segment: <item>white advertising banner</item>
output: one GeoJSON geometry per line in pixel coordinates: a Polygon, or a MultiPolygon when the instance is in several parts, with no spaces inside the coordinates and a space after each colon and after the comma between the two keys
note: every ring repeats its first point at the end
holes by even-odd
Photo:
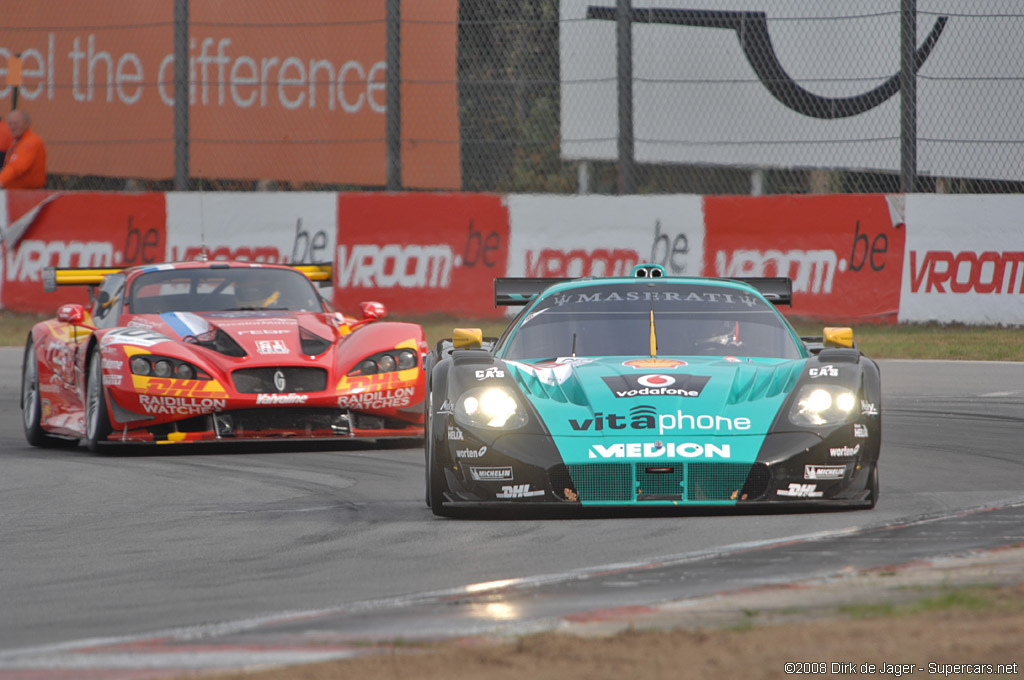
{"type": "Polygon", "coordinates": [[[592,196],[510,195],[508,201],[510,231],[508,277],[564,277],[628,275],[636,263],[655,263],[665,265],[668,274],[700,276],[703,268],[704,230],[701,196],[592,196]]]}
{"type": "MultiPolygon", "coordinates": [[[[828,167],[899,172],[900,168],[900,3],[892,0],[698,0],[632,0],[634,146],[636,161],[647,163],[713,164],[745,167],[828,167]]],[[[1023,23],[1020,0],[918,0],[917,5],[917,96],[918,172],[923,175],[1018,180],[1024,158],[1019,122],[1024,119],[1024,42],[1020,38],[1023,23]]],[[[561,154],[568,160],[612,160],[617,158],[618,123],[615,0],[560,0],[561,154]]]]}
{"type": "Polygon", "coordinates": [[[961,322],[971,324],[1024,325],[1024,205],[1024,195],[947,196],[937,195],[908,195],[906,199],[906,241],[901,288],[899,322],[961,322]]]}
{"type": "Polygon", "coordinates": [[[210,193],[189,192],[166,194],[167,256],[169,261],[190,260],[196,258],[205,248],[210,259],[230,259],[291,264],[333,262],[337,231],[337,194],[332,192],[282,193],[242,193],[232,192],[210,193]]]}

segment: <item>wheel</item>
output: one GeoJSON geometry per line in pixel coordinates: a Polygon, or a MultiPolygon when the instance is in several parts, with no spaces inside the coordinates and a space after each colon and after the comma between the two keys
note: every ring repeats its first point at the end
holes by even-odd
{"type": "Polygon", "coordinates": [[[441,516],[450,516],[450,512],[444,505],[444,497],[445,485],[443,471],[437,459],[437,456],[433,446],[431,445],[427,454],[427,492],[428,504],[434,515],[441,516]]]}
{"type": "Polygon", "coordinates": [[[89,364],[86,391],[86,441],[88,449],[92,452],[98,452],[102,442],[106,442],[108,437],[112,430],[107,407],[105,389],[102,383],[102,374],[100,353],[98,348],[94,351],[89,364]]]}
{"type": "Polygon", "coordinates": [[[35,353],[33,340],[30,336],[27,342],[23,359],[22,390],[21,406],[23,411],[23,423],[26,440],[30,445],[38,447],[69,447],[77,444],[77,440],[63,438],[50,435],[46,433],[41,424],[42,416],[42,409],[39,386],[39,380],[38,361],[35,353]]]}
{"type": "Polygon", "coordinates": [[[876,463],[873,468],[868,486],[869,490],[869,502],[868,509],[872,509],[876,506],[879,496],[879,475],[878,464],[876,463]]]}
{"type": "Polygon", "coordinates": [[[444,507],[444,494],[446,487],[443,470],[439,461],[432,419],[425,424],[425,449],[426,501],[432,512],[438,516],[449,516],[450,512],[444,507]]]}
{"type": "Polygon", "coordinates": [[[432,393],[431,372],[433,364],[433,353],[431,352],[424,358],[425,384],[424,413],[424,426],[423,445],[425,457],[425,502],[427,507],[431,507],[430,483],[430,466],[431,446],[430,442],[431,436],[432,393]]]}

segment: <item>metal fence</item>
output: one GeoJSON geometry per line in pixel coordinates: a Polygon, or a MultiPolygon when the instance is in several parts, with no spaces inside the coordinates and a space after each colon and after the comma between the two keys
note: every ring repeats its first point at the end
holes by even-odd
{"type": "Polygon", "coordinates": [[[10,7],[0,33],[0,111],[9,111],[16,97],[47,144],[50,161],[49,187],[62,189],[347,190],[454,190],[487,192],[761,194],[919,191],[977,193],[1021,192],[1024,185],[1024,10],[1016,0],[850,0],[839,4],[792,0],[394,0],[213,3],[64,0],[10,7]],[[21,84],[10,83],[13,56],[21,58],[21,84]],[[176,93],[188,87],[190,106],[176,93]]]}

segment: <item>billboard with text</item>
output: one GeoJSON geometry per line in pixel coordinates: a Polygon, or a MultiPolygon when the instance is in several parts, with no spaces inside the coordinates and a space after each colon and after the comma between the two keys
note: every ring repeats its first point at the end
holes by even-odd
{"type": "MultiPolygon", "coordinates": [[[[288,3],[248,0],[244,3],[192,2],[190,8],[189,44],[191,175],[196,177],[383,186],[386,182],[386,43],[385,0],[334,2],[330,0],[296,0],[288,3]]],[[[50,173],[165,179],[174,176],[174,3],[127,0],[78,0],[74,2],[5,3],[0,32],[0,100],[9,106],[14,94],[7,80],[8,59],[20,53],[22,61],[19,107],[31,112],[34,127],[48,143],[50,173]]],[[[402,3],[402,168],[405,187],[451,189],[461,186],[456,81],[457,0],[402,3]]]]}

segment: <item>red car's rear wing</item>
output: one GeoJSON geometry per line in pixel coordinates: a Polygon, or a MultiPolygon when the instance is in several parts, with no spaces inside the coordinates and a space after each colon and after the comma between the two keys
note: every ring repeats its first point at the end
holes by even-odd
{"type": "MultiPolygon", "coordinates": [[[[496,278],[494,284],[496,306],[524,305],[552,285],[566,281],[579,280],[571,278],[515,277],[508,278],[496,278]]],[[[792,305],[792,280],[787,277],[735,277],[718,279],[742,282],[752,286],[774,305],[792,305]]]]}
{"type": "MultiPolygon", "coordinates": [[[[77,285],[98,286],[106,275],[122,271],[128,267],[94,268],[59,268],[50,266],[43,269],[42,277],[45,292],[55,292],[59,286],[77,285]]],[[[294,269],[304,274],[312,281],[322,286],[329,285],[332,280],[333,268],[331,264],[322,264],[290,265],[294,269]]],[[[216,260],[210,263],[215,264],[216,260]]]]}

